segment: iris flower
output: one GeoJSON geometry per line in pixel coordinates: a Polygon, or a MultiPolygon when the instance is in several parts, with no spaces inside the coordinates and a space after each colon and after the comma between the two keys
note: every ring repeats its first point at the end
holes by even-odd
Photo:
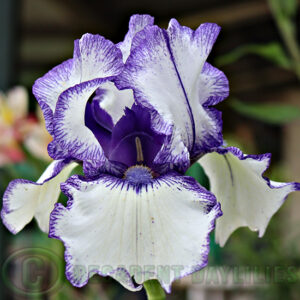
{"type": "Polygon", "coordinates": [[[59,239],[65,244],[66,276],[74,286],[83,287],[94,273],[113,277],[130,290],[139,290],[147,279],[157,279],[168,293],[173,281],[198,270],[206,266],[209,249],[209,233],[214,229],[216,220],[216,239],[222,246],[233,231],[240,226],[247,226],[263,235],[270,218],[279,208],[288,194],[300,188],[298,183],[279,183],[270,181],[261,175],[269,165],[270,155],[246,156],[238,148],[223,148],[221,113],[212,106],[227,98],[229,90],[228,83],[225,75],[206,61],[220,30],[218,25],[209,23],[203,24],[195,31],[181,25],[172,18],[167,29],[162,29],[155,25],[152,17],[147,15],[135,15],[130,18],[129,29],[124,40],[116,45],[99,35],[86,34],[79,40],[75,41],[73,57],[51,70],[34,84],[33,92],[44,113],[47,129],[54,139],[48,146],[48,152],[54,160],[37,183],[18,179],[10,183],[4,196],[2,219],[7,228],[15,234],[34,218],[42,230],[49,233],[49,237],[59,239]],[[211,181],[211,192],[204,188],[192,178],[184,175],[188,167],[197,161],[203,166],[211,181]],[[83,166],[84,176],[75,175],[67,179],[70,172],[78,163],[83,166]],[[61,188],[69,199],[66,207],[56,202],[61,188]]]}

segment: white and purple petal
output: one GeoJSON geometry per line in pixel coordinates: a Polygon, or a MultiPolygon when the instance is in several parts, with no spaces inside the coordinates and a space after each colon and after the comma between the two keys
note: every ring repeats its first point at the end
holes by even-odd
{"type": "Polygon", "coordinates": [[[145,280],[157,278],[165,290],[170,292],[171,283],[176,279],[196,271],[206,266],[209,249],[209,234],[214,227],[215,219],[221,215],[220,207],[212,194],[203,188],[192,178],[182,176],[176,173],[172,173],[142,184],[133,184],[128,181],[107,175],[103,175],[95,181],[88,181],[76,176],[72,177],[62,186],[62,190],[68,195],[69,199],[67,207],[57,204],[51,215],[49,236],[62,240],[65,246],[66,270],[67,277],[74,286],[80,287],[86,284],[91,276],[97,273],[103,276],[112,276],[128,289],[133,290],[140,289],[141,286],[134,287],[132,276],[137,284],[142,284],[145,280]],[[160,267],[167,268],[169,273],[167,277],[159,271],[160,267]]]}
{"type": "Polygon", "coordinates": [[[69,88],[77,84],[87,81],[99,78],[104,78],[117,75],[121,72],[123,67],[121,51],[111,42],[98,35],[84,34],[81,39],[74,42],[74,53],[73,58],[68,60],[57,66],[36,81],[33,87],[33,93],[42,109],[45,119],[47,130],[53,135],[53,116],[58,99],[60,94],[69,88]]]}
{"type": "Polygon", "coordinates": [[[54,116],[54,141],[63,149],[67,150],[68,156],[81,160],[89,159],[98,161],[100,162],[105,160],[103,149],[91,129],[86,126],[85,113],[88,101],[92,95],[101,85],[105,80],[103,79],[96,79],[98,80],[88,81],[70,88],[61,94],[59,98],[54,116]]]}
{"type": "Polygon", "coordinates": [[[14,234],[18,233],[27,224],[34,218],[36,219],[41,231],[48,232],[49,228],[49,222],[50,214],[54,207],[54,204],[58,199],[60,192],[60,183],[66,180],[73,168],[75,168],[77,164],[68,160],[59,160],[51,163],[36,183],[28,180],[20,179],[13,180],[8,186],[3,197],[3,205],[1,215],[2,220],[6,227],[14,234]]]}
{"type": "Polygon", "coordinates": [[[125,63],[127,59],[130,54],[130,51],[132,43],[133,38],[136,34],[138,32],[142,30],[145,26],[154,24],[154,19],[152,16],[148,15],[140,15],[136,14],[136,15],[131,16],[129,23],[129,30],[125,37],[124,41],[117,44],[118,47],[121,51],[123,55],[123,60],[125,63]]]}
{"type": "Polygon", "coordinates": [[[221,101],[228,96],[228,82],[224,74],[205,62],[215,41],[220,29],[216,24],[203,24],[194,32],[189,28],[179,25],[177,21],[172,19],[167,30],[160,29],[156,26],[147,26],[135,35],[133,42],[135,46],[126,62],[124,72],[118,76],[116,83],[119,88],[129,88],[133,89],[136,101],[148,107],[154,108],[162,117],[157,126],[169,130],[173,127],[173,136],[172,147],[177,150],[173,154],[173,163],[180,164],[176,157],[182,157],[186,147],[191,154],[191,158],[208,151],[212,147],[216,147],[222,144],[221,124],[220,115],[211,111],[209,106],[221,101]],[[178,139],[183,142],[179,150],[178,139]]]}
{"type": "Polygon", "coordinates": [[[249,227],[252,231],[258,231],[259,237],[262,237],[272,216],[277,212],[284,202],[289,193],[300,189],[300,183],[284,183],[271,181],[263,176],[270,163],[270,154],[256,155],[244,155],[238,148],[230,147],[229,148],[219,149],[215,152],[207,154],[199,160],[209,178],[212,192],[221,204],[223,216],[217,220],[216,227],[216,241],[223,247],[229,237],[237,228],[245,226],[249,227]]]}

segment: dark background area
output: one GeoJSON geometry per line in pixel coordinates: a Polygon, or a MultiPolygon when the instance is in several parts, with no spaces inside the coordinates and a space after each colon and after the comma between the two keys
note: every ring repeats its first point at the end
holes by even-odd
{"type": "MultiPolygon", "coordinates": [[[[131,15],[137,13],[147,13],[154,16],[158,26],[166,27],[170,18],[175,18],[183,25],[196,29],[203,22],[213,22],[219,24],[222,30],[208,61],[222,69],[229,79],[231,98],[218,105],[218,109],[223,111],[225,137],[239,142],[249,152],[262,153],[269,152],[273,153],[272,168],[274,174],[280,169],[279,179],[289,180],[291,178],[300,181],[300,160],[299,121],[285,125],[268,124],[239,114],[229,106],[232,97],[247,103],[291,103],[298,106],[300,102],[299,82],[294,72],[277,66],[272,62],[255,54],[248,54],[229,64],[222,66],[217,65],[218,58],[246,44],[263,44],[273,42],[284,43],[279,33],[267,2],[263,0],[142,0],[105,0],[0,0],[0,90],[5,91],[16,85],[23,85],[30,91],[34,81],[53,67],[72,56],[73,50],[73,41],[86,32],[102,35],[116,43],[123,40],[128,28],[128,22],[131,15]]],[[[281,237],[280,243],[287,244],[285,238],[295,239],[300,237],[298,216],[300,209],[299,203],[285,206],[281,216],[276,216],[277,223],[273,224],[263,240],[256,241],[256,235],[242,229],[237,232],[229,242],[228,251],[214,247],[212,262],[247,263],[247,259],[256,251],[258,256],[263,247],[272,252],[269,242],[281,237]],[[231,251],[246,251],[244,247],[237,250],[236,244],[243,243],[242,236],[248,236],[249,253],[238,256],[240,261],[232,259],[231,251]]],[[[96,287],[93,295],[106,295],[108,299],[145,299],[144,293],[131,294],[107,279],[95,279],[104,285],[104,292],[96,287]],[[113,286],[114,292],[108,293],[113,286]]],[[[2,284],[1,288],[3,299],[58,299],[55,294],[35,298],[17,295],[2,284]]],[[[1,241],[2,263],[6,258],[10,250],[12,238],[5,228],[1,228],[2,242],[1,241]]],[[[66,295],[60,295],[61,299],[99,299],[94,296],[88,296],[89,290],[71,290],[70,286],[66,295]]],[[[33,239],[28,233],[36,227],[32,225],[20,238],[27,246],[39,244],[39,235],[33,239]]],[[[175,289],[170,299],[184,299],[188,294],[186,287],[175,289]]],[[[30,93],[30,109],[34,111],[36,104],[34,97],[30,93]]],[[[299,259],[286,262],[280,257],[280,263],[291,263],[300,266],[299,259]]],[[[299,8],[296,20],[296,27],[300,28],[299,8]]],[[[282,256],[288,256],[286,249],[281,250],[282,256]]],[[[255,299],[248,295],[246,299],[255,299]]]]}

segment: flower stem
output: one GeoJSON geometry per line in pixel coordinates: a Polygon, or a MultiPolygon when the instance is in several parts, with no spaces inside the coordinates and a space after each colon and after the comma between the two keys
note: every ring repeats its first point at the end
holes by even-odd
{"type": "Polygon", "coordinates": [[[144,283],[144,288],[145,288],[148,300],[165,300],[166,298],[165,293],[160,284],[157,280],[149,280],[145,282],[144,283]]]}

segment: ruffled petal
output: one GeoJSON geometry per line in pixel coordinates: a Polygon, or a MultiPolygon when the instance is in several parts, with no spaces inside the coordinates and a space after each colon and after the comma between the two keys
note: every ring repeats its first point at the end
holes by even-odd
{"type": "Polygon", "coordinates": [[[256,155],[244,155],[238,148],[230,147],[231,148],[220,149],[216,152],[207,154],[198,161],[202,165],[210,180],[211,190],[216,196],[222,207],[223,216],[217,220],[216,227],[216,241],[223,247],[231,234],[239,227],[246,226],[254,231],[258,231],[259,237],[262,237],[271,218],[281,206],[289,193],[300,189],[300,183],[282,183],[272,181],[262,176],[270,164],[270,154],[256,155]]]}
{"type": "Polygon", "coordinates": [[[53,131],[53,116],[58,98],[61,93],[71,87],[80,83],[98,78],[104,78],[116,75],[121,72],[123,67],[122,58],[122,53],[113,43],[99,35],[85,34],[80,40],[76,40],[74,44],[74,53],[73,58],[66,61],[51,70],[36,81],[33,87],[33,93],[42,109],[45,119],[47,129],[52,135],[53,131]]]}
{"type": "Polygon", "coordinates": [[[172,173],[143,184],[131,185],[128,181],[105,175],[94,181],[85,181],[77,176],[73,176],[62,186],[62,190],[68,195],[69,199],[67,208],[58,203],[51,215],[49,236],[62,240],[65,246],[66,270],[66,276],[74,286],[80,287],[86,284],[91,276],[96,273],[105,276],[112,276],[128,289],[133,290],[140,289],[141,286],[134,287],[132,276],[139,285],[149,279],[158,279],[166,291],[170,292],[171,283],[176,279],[196,271],[206,266],[209,249],[209,234],[214,227],[215,220],[221,213],[220,208],[212,194],[200,186],[194,179],[172,173]]]}
{"type": "Polygon", "coordinates": [[[136,33],[142,30],[145,26],[154,24],[154,19],[152,16],[148,15],[140,15],[136,14],[136,15],[131,16],[129,23],[129,30],[125,37],[124,41],[119,43],[117,46],[122,52],[123,56],[123,60],[125,63],[130,53],[131,46],[133,37],[134,37],[136,33]]]}
{"type": "Polygon", "coordinates": [[[179,25],[176,20],[171,20],[167,31],[154,26],[147,26],[134,37],[133,42],[135,46],[126,62],[124,71],[117,79],[116,83],[119,88],[132,88],[137,102],[154,109],[162,116],[158,126],[167,130],[173,129],[172,149],[176,149],[176,153],[173,153],[174,163],[181,163],[177,158],[182,159],[185,146],[191,154],[191,158],[195,157],[201,153],[208,151],[211,147],[216,147],[222,145],[221,123],[220,114],[210,112],[209,106],[222,101],[228,94],[228,81],[223,73],[205,63],[218,34],[220,29],[216,24],[203,24],[194,32],[189,28],[179,25]],[[178,148],[177,140],[182,140],[183,144],[178,148]]]}
{"type": "Polygon", "coordinates": [[[54,207],[54,204],[58,199],[60,192],[60,183],[66,180],[72,170],[78,164],[65,160],[59,160],[51,163],[36,183],[28,180],[18,179],[12,181],[7,188],[3,197],[3,207],[1,213],[2,220],[6,227],[14,234],[18,233],[20,231],[35,217],[41,230],[47,233],[49,230],[49,222],[50,214],[54,207]]]}

